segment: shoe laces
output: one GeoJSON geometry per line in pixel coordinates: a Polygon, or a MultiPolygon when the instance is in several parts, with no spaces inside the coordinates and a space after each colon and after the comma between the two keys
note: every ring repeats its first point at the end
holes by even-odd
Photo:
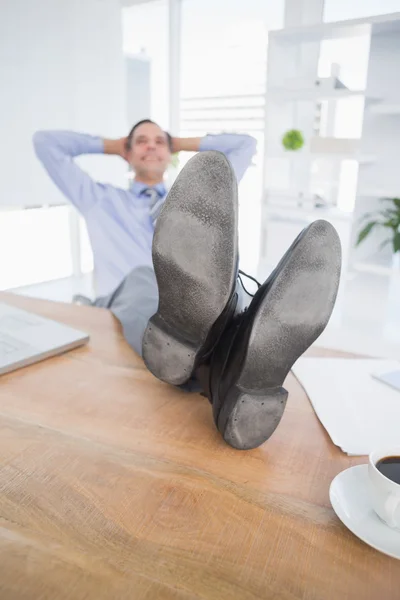
{"type": "Polygon", "coordinates": [[[261,286],[260,282],[257,279],[241,270],[239,270],[239,272],[238,277],[242,286],[244,290],[249,296],[254,297],[255,294],[250,293],[246,288],[244,284],[241,276],[243,276],[247,278],[256,283],[258,290],[261,286]]]}

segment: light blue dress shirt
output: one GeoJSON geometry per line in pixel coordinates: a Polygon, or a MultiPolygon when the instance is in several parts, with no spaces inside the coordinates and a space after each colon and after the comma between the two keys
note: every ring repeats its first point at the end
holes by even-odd
{"type": "MultiPolygon", "coordinates": [[[[99,297],[112,293],[131,270],[141,266],[152,266],[151,250],[154,227],[150,214],[150,198],[143,193],[149,187],[145,184],[134,181],[130,189],[128,190],[95,181],[74,162],[73,158],[83,154],[103,153],[103,142],[101,138],[79,133],[64,131],[42,131],[35,134],[33,140],[36,153],[50,176],[57,186],[85,218],[93,252],[96,278],[97,293],[99,297]]],[[[200,151],[215,150],[223,152],[231,162],[239,182],[249,165],[256,148],[256,142],[250,135],[222,134],[220,135],[208,135],[201,140],[200,151]]],[[[157,184],[156,188],[161,197],[166,198],[167,191],[164,184],[157,184]]]]}

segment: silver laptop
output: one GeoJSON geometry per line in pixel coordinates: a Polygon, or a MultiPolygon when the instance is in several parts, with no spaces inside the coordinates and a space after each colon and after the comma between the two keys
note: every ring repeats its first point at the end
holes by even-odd
{"type": "Polygon", "coordinates": [[[58,323],[24,311],[0,302],[0,375],[76,348],[88,342],[89,335],[58,323]]]}

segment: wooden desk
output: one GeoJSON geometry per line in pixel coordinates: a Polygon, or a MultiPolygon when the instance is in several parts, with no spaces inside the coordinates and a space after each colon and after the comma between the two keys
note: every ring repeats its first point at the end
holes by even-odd
{"type": "Polygon", "coordinates": [[[353,536],[337,519],[328,500],[329,483],[338,472],[365,459],[350,459],[333,446],[313,412],[307,398],[293,376],[288,376],[289,402],[282,421],[272,439],[259,449],[243,453],[226,446],[213,426],[209,402],[199,395],[188,395],[156,380],[127,346],[111,313],[101,309],[71,306],[0,294],[0,299],[90,332],[90,346],[0,378],[0,600],[118,600],[191,599],[236,600],[273,599],[391,600],[400,598],[400,563],[373,550],[353,536]]]}

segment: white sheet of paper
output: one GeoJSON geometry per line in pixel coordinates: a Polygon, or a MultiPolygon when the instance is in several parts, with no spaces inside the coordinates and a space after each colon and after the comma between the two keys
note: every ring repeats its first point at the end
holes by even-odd
{"type": "Polygon", "coordinates": [[[350,455],[368,455],[372,450],[400,444],[400,392],[373,378],[372,374],[379,372],[399,370],[400,365],[397,361],[370,359],[317,358],[300,358],[293,367],[293,372],[304,388],[318,417],[330,436],[334,444],[350,455]]]}

